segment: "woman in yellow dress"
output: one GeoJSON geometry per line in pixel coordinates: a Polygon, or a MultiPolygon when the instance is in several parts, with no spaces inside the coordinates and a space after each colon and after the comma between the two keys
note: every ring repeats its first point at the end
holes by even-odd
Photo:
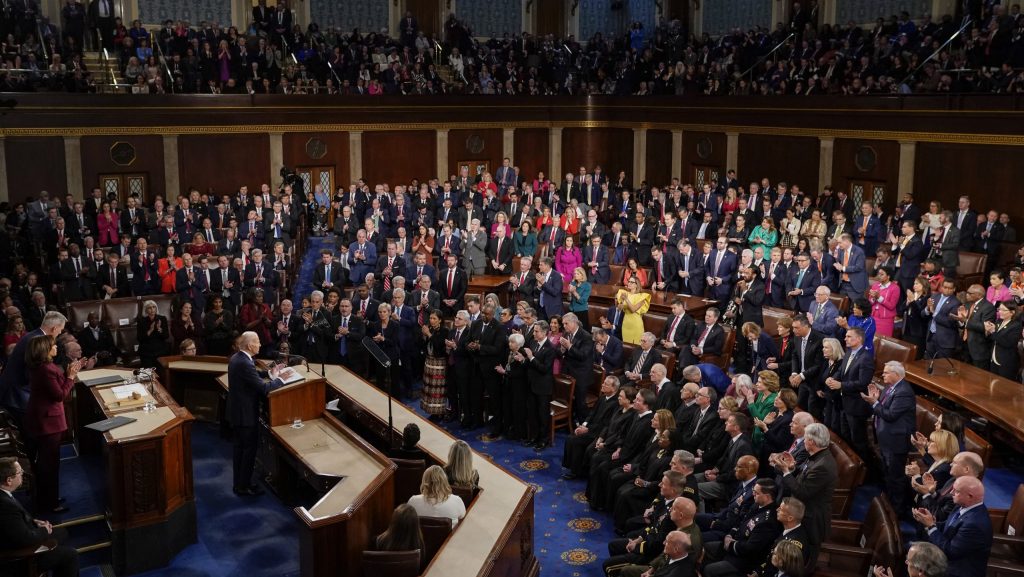
{"type": "Polygon", "coordinates": [[[633,277],[628,280],[625,289],[620,289],[616,296],[616,306],[623,312],[622,333],[622,339],[623,343],[639,344],[644,331],[643,316],[649,309],[652,295],[640,291],[640,285],[637,278],[633,277]]]}

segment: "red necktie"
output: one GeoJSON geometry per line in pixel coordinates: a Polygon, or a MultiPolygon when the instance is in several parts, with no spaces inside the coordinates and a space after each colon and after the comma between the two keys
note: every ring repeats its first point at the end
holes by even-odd
{"type": "Polygon", "coordinates": [[[697,342],[701,346],[703,346],[703,343],[707,337],[710,331],[711,325],[707,325],[697,342]]]}
{"type": "Polygon", "coordinates": [[[552,228],[551,232],[550,243],[551,244],[553,245],[555,241],[555,237],[557,230],[553,224],[552,223],[552,228]]]}
{"type": "Polygon", "coordinates": [[[676,316],[674,319],[667,336],[669,341],[673,340],[674,334],[677,328],[680,321],[680,317],[676,316]]]}
{"type": "Polygon", "coordinates": [[[448,278],[448,286],[447,284],[448,292],[448,296],[451,296],[453,293],[453,291],[454,269],[449,271],[448,278]]]}

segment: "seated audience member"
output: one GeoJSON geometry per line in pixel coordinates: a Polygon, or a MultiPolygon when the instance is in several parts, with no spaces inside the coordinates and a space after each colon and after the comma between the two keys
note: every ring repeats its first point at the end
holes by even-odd
{"type": "Polygon", "coordinates": [[[186,356],[196,356],[197,352],[197,347],[196,343],[192,339],[186,338],[179,343],[178,349],[179,355],[186,356]]]}
{"type": "Polygon", "coordinates": [[[409,423],[403,428],[402,435],[401,446],[390,451],[390,456],[394,458],[398,458],[414,460],[426,460],[426,455],[418,446],[421,436],[421,432],[419,426],[415,423],[409,423]]]}
{"type": "Polygon", "coordinates": [[[408,504],[413,507],[420,516],[439,517],[446,517],[451,519],[454,527],[465,516],[466,510],[462,499],[452,493],[451,487],[446,478],[444,470],[440,466],[434,465],[425,470],[420,488],[421,493],[410,498],[408,504]]]}
{"type": "MultiPolygon", "coordinates": [[[[952,573],[948,573],[949,565],[946,555],[942,549],[931,543],[923,541],[919,541],[911,544],[906,556],[906,564],[909,577],[943,577],[957,575],[952,573]]],[[[876,566],[873,573],[874,577],[893,577],[895,568],[876,566]]]]}
{"type": "Polygon", "coordinates": [[[452,488],[475,489],[479,486],[479,473],[473,468],[471,447],[465,441],[457,440],[451,445],[448,456],[448,461],[444,468],[446,478],[452,488]]]}
{"type": "Polygon", "coordinates": [[[54,577],[76,577],[79,573],[78,553],[74,548],[64,544],[67,540],[67,531],[62,528],[54,528],[49,522],[33,518],[13,495],[23,482],[24,471],[15,457],[2,457],[0,461],[0,551],[12,551],[40,547],[51,539],[56,540],[58,546],[36,555],[36,567],[41,571],[52,571],[54,577]]]}
{"type": "Polygon", "coordinates": [[[753,490],[754,506],[720,542],[708,542],[705,548],[705,561],[703,575],[707,577],[714,577],[747,575],[756,569],[769,554],[776,539],[782,532],[782,526],[777,517],[777,498],[780,488],[771,478],[761,478],[756,481],[753,490]]]}
{"type": "Polygon", "coordinates": [[[394,511],[388,529],[376,537],[374,541],[374,549],[380,551],[406,551],[419,550],[422,556],[424,549],[424,544],[418,512],[411,504],[399,504],[394,511]]]}

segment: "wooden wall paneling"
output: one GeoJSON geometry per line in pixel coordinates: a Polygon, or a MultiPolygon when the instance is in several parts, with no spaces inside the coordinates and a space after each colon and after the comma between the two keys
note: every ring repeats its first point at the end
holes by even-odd
{"type": "Polygon", "coordinates": [[[524,179],[531,182],[536,178],[538,171],[543,171],[547,178],[551,178],[549,166],[549,151],[550,147],[549,132],[548,128],[525,128],[514,130],[514,149],[513,166],[520,166],[520,173],[524,179]]]}
{"type": "Polygon", "coordinates": [[[172,199],[176,198],[178,191],[165,191],[165,156],[162,136],[156,135],[145,135],[135,136],[85,136],[81,138],[81,155],[83,184],[85,191],[71,191],[77,197],[88,196],[92,188],[99,185],[98,176],[114,174],[143,174],[147,176],[147,195],[150,203],[156,194],[161,194],[172,199]],[[134,159],[127,163],[129,156],[118,157],[118,162],[114,161],[112,151],[117,143],[128,143],[134,150],[134,159]]]}
{"type": "Polygon", "coordinates": [[[406,184],[413,178],[418,178],[421,182],[434,176],[436,171],[436,139],[435,132],[431,130],[421,131],[368,131],[362,133],[362,142],[363,174],[372,188],[375,183],[406,184]]]}
{"type": "Polygon", "coordinates": [[[502,162],[504,156],[503,147],[503,129],[453,129],[448,132],[448,174],[435,176],[446,178],[451,174],[458,174],[458,161],[486,161],[493,176],[502,162]]]}
{"type": "MultiPolygon", "coordinates": [[[[683,172],[680,176],[682,184],[695,184],[695,167],[702,166],[716,167],[724,171],[731,167],[726,167],[726,154],[727,138],[724,133],[716,132],[683,131],[682,155],[681,164],[683,172]]],[[[740,174],[740,179],[746,179],[744,175],[740,174]]]]}
{"type": "MultiPolygon", "coordinates": [[[[27,196],[37,200],[39,192],[45,190],[49,192],[50,198],[59,197],[63,198],[67,191],[67,178],[63,137],[6,137],[5,142],[5,155],[7,174],[0,177],[7,178],[10,200],[11,204],[25,201],[27,196]]],[[[82,191],[71,191],[81,197],[82,191]]]]}
{"type": "Polygon", "coordinates": [[[265,134],[222,134],[218,135],[182,135],[178,139],[181,193],[193,186],[205,193],[211,186],[217,194],[233,194],[242,185],[248,186],[250,193],[258,192],[261,184],[270,182],[269,136],[265,134]]]}
{"type": "Polygon", "coordinates": [[[998,210],[1009,214],[1013,226],[1020,232],[1024,218],[1024,205],[1017,201],[1021,184],[1024,180],[1024,163],[1020,163],[1021,151],[1020,147],[933,143],[918,143],[916,148],[915,171],[915,202],[925,210],[930,200],[939,200],[943,209],[956,210],[958,197],[965,194],[971,196],[971,208],[978,211],[998,210]]]}
{"type": "Polygon", "coordinates": [[[837,139],[834,141],[832,183],[819,183],[820,188],[830,184],[837,190],[848,190],[849,182],[856,180],[880,182],[886,184],[886,195],[882,204],[887,209],[893,208],[900,200],[897,194],[899,176],[900,148],[898,141],[837,139]],[[873,166],[870,160],[872,154],[874,158],[873,166]]]}
{"type": "Polygon", "coordinates": [[[646,148],[646,174],[644,178],[653,186],[661,186],[670,184],[672,176],[679,176],[671,174],[672,136],[671,130],[648,130],[646,148]]]}
{"type": "Polygon", "coordinates": [[[768,177],[773,185],[782,180],[791,185],[796,184],[804,192],[817,192],[818,188],[820,145],[817,138],[791,137],[740,134],[739,139],[737,175],[740,181],[746,184],[768,177]]]}
{"type": "Polygon", "coordinates": [[[293,169],[304,167],[334,167],[335,188],[342,187],[346,190],[353,180],[360,177],[350,175],[350,157],[349,132],[324,132],[322,133],[285,133],[282,137],[283,157],[285,165],[293,169]]]}
{"type": "Polygon", "coordinates": [[[639,177],[632,174],[633,160],[633,131],[627,128],[567,128],[562,131],[562,175],[551,175],[552,180],[562,181],[565,173],[571,172],[577,174],[580,166],[585,166],[590,173],[599,164],[604,173],[613,179],[617,177],[619,171],[625,170],[634,184],[639,184],[639,177]]]}

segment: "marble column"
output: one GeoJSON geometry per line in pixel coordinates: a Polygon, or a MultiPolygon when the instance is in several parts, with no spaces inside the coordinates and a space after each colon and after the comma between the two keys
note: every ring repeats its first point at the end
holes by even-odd
{"type": "Polygon", "coordinates": [[[181,193],[179,160],[178,135],[163,135],[163,147],[164,169],[165,176],[164,183],[164,192],[165,198],[175,198],[177,194],[181,193]]]}
{"type": "Polygon", "coordinates": [[[646,175],[647,128],[633,128],[633,165],[632,178],[634,183],[638,183],[647,180],[646,175]]]}
{"type": "Polygon", "coordinates": [[[269,156],[270,166],[269,183],[273,183],[280,179],[279,172],[281,167],[284,166],[283,145],[283,133],[279,132],[269,132],[269,156]]]}
{"type": "Polygon", "coordinates": [[[833,175],[834,138],[830,137],[819,137],[819,170],[818,185],[819,191],[826,186],[832,185],[833,175]]]}
{"type": "MultiPolygon", "coordinates": [[[[67,188],[66,192],[72,195],[76,198],[84,198],[84,186],[81,157],[81,141],[80,137],[73,137],[65,136],[63,140],[64,144],[66,175],[67,188]]],[[[55,197],[59,195],[59,191],[51,191],[51,195],[55,197]]]]}
{"type": "Polygon", "coordinates": [[[737,166],[738,162],[738,141],[739,133],[735,132],[727,132],[726,159],[726,167],[724,167],[725,172],[730,169],[739,171],[737,166]]]}
{"type": "Polygon", "coordinates": [[[672,132],[671,159],[671,176],[680,178],[680,183],[685,181],[682,164],[683,131],[675,128],[672,132]]]}
{"type": "Polygon", "coordinates": [[[7,177],[9,173],[6,164],[5,137],[0,136],[0,201],[9,201],[9,193],[7,177]]]}
{"type": "Polygon", "coordinates": [[[899,173],[897,187],[897,198],[902,198],[904,194],[914,192],[916,145],[914,141],[900,141],[899,166],[899,173]]]}
{"type": "Polygon", "coordinates": [[[448,129],[436,129],[436,168],[435,175],[444,182],[450,173],[449,168],[448,148],[449,140],[449,133],[448,129]]]}
{"type": "Polygon", "coordinates": [[[547,173],[552,181],[556,182],[560,182],[562,173],[562,127],[551,127],[549,130],[549,164],[547,173]]]}
{"type": "Polygon", "coordinates": [[[514,138],[515,128],[503,128],[502,146],[503,156],[509,158],[513,166],[516,166],[515,153],[515,142],[514,138]]]}
{"type": "Polygon", "coordinates": [[[350,178],[353,182],[364,177],[363,172],[362,147],[362,131],[349,131],[349,154],[350,164],[349,168],[350,174],[350,178]]]}

